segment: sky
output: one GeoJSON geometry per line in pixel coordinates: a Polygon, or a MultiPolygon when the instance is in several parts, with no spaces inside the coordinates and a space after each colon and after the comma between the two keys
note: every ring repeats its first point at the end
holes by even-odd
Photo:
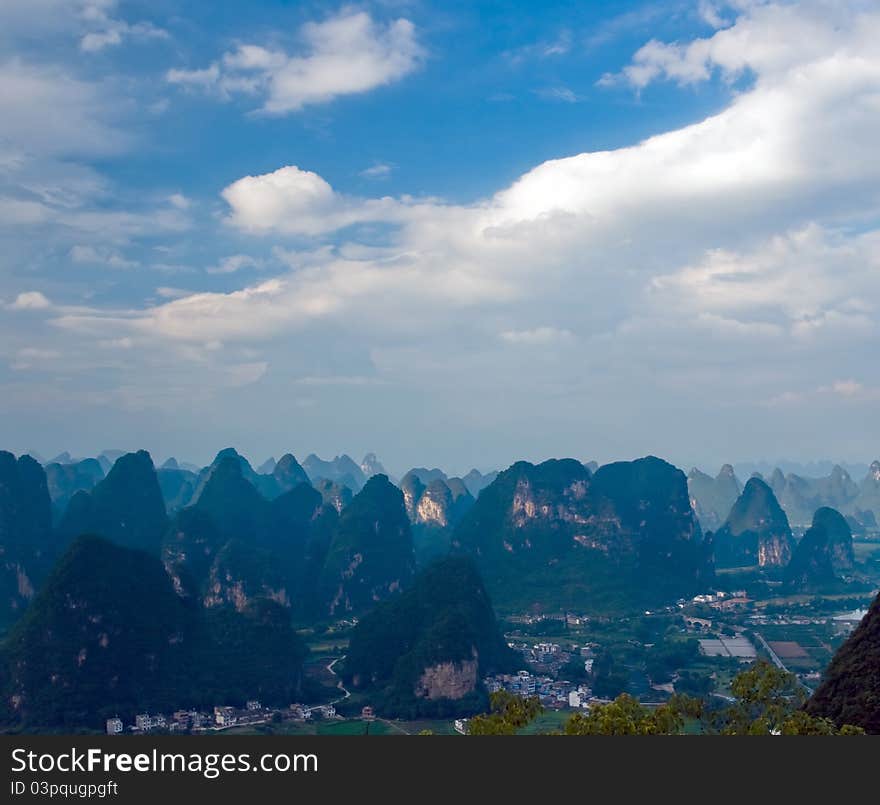
{"type": "Polygon", "coordinates": [[[656,454],[687,468],[762,459],[870,461],[878,455],[880,263],[880,10],[874,0],[659,0],[655,2],[443,2],[383,0],[361,3],[159,0],[4,0],[0,6],[0,447],[21,453],[92,455],[106,448],[139,449],[201,463],[231,444],[258,463],[268,456],[376,452],[392,472],[423,464],[458,472],[556,456],[604,461],[656,454]]]}

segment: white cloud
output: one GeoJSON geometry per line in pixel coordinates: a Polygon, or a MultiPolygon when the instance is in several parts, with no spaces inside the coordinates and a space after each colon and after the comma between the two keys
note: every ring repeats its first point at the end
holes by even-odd
{"type": "Polygon", "coordinates": [[[722,11],[723,4],[709,0],[700,0],[698,7],[698,13],[703,22],[716,29],[727,27],[731,23],[724,15],[722,11]]]}
{"type": "Polygon", "coordinates": [[[863,384],[857,381],[851,379],[849,380],[839,380],[834,382],[829,390],[834,393],[847,397],[852,397],[864,391],[863,384]]]}
{"type": "Polygon", "coordinates": [[[170,69],[166,74],[166,80],[170,83],[192,88],[201,88],[203,89],[214,88],[217,84],[220,77],[220,69],[219,64],[215,63],[205,68],[192,70],[174,69],[170,69]]]}
{"type": "Polygon", "coordinates": [[[336,192],[323,178],[312,172],[293,166],[286,166],[271,173],[257,176],[245,176],[222,190],[222,196],[231,208],[230,222],[237,227],[250,232],[263,233],[278,231],[289,234],[314,235],[330,232],[358,223],[384,221],[401,217],[410,205],[408,201],[389,198],[377,199],[363,199],[344,196],[336,192]]]}
{"type": "Polygon", "coordinates": [[[14,302],[7,306],[9,308],[13,310],[44,310],[51,307],[51,302],[44,294],[38,291],[32,291],[19,293],[14,302]]]}
{"type": "Polygon", "coordinates": [[[359,175],[365,178],[372,179],[384,179],[389,177],[393,170],[393,166],[387,163],[378,162],[361,171],[359,175]]]}
{"type": "Polygon", "coordinates": [[[190,295],[192,291],[168,286],[161,286],[156,288],[156,295],[164,299],[174,299],[184,297],[190,295]]]}
{"type": "Polygon", "coordinates": [[[841,29],[846,28],[851,41],[848,45],[858,50],[866,47],[876,20],[869,12],[859,15],[861,2],[831,2],[827,0],[805,0],[798,3],[745,3],[743,12],[734,25],[719,31],[709,38],[700,38],[688,43],[668,43],[652,40],[636,52],[631,63],[618,75],[606,75],[600,82],[607,84],[620,80],[640,89],[659,79],[671,80],[684,85],[705,81],[718,69],[727,80],[735,79],[746,71],[753,71],[760,80],[770,80],[798,66],[814,61],[822,62],[853,58],[855,52],[838,51],[841,29]],[[857,18],[869,26],[861,33],[852,25],[857,18]]]}
{"type": "Polygon", "coordinates": [[[51,362],[61,357],[61,353],[55,350],[35,348],[22,348],[17,351],[14,358],[9,364],[10,368],[15,371],[24,371],[36,368],[44,369],[51,362]]]}
{"type": "Polygon", "coordinates": [[[574,337],[571,331],[550,326],[543,326],[525,330],[508,330],[500,333],[500,339],[512,344],[537,345],[559,344],[572,341],[574,337]]]}
{"type": "Polygon", "coordinates": [[[541,60],[566,55],[570,52],[572,44],[572,32],[564,28],[555,39],[544,40],[522,46],[506,52],[504,55],[513,66],[535,59],[541,60]]]}
{"type": "MultiPolygon", "coordinates": [[[[880,16],[856,5],[828,9],[819,1],[802,4],[794,26],[785,27],[789,6],[745,8],[733,24],[690,52],[691,43],[675,44],[675,54],[701,74],[755,74],[716,115],[631,145],[544,162],[495,194],[465,206],[426,198],[358,197],[337,191],[320,175],[292,165],[234,181],[223,192],[237,252],[249,257],[249,234],[261,237],[254,253],[265,254],[267,244],[285,271],[270,281],[243,279],[228,293],[169,293],[132,310],[60,310],[53,323],[66,345],[131,338],[129,396],[168,406],[190,393],[196,397],[258,373],[252,365],[266,362],[265,381],[314,386],[315,410],[326,410],[324,394],[342,397],[328,382],[298,383],[290,378],[381,377],[388,389],[411,394],[463,426],[485,433],[488,414],[473,401],[495,395],[510,400],[505,435],[532,438],[519,426],[530,410],[552,411],[562,430],[591,416],[608,425],[594,438],[637,440],[641,450],[663,453],[665,443],[697,438],[736,450],[796,443],[815,416],[845,405],[854,445],[872,424],[870,376],[880,329],[880,165],[874,156],[880,124],[880,16]],[[744,422],[760,408],[746,434],[718,422],[744,422]],[[529,352],[529,380],[523,383],[523,356],[529,352]],[[854,378],[863,388],[834,386],[854,378]]],[[[655,72],[658,78],[689,70],[672,64],[655,72]]],[[[360,384],[352,382],[344,398],[356,401],[360,384]]],[[[413,412],[396,409],[416,433],[413,412]]],[[[255,51],[248,56],[256,65],[266,55],[255,51]]]]}
{"type": "Polygon", "coordinates": [[[180,193],[174,193],[167,198],[172,207],[182,210],[186,210],[190,208],[192,204],[192,201],[184,195],[180,193]]]}
{"type": "Polygon", "coordinates": [[[134,41],[156,39],[162,40],[170,38],[167,31],[148,22],[139,22],[131,24],[123,21],[105,18],[98,30],[86,33],[80,40],[80,48],[86,52],[97,52],[109,47],[121,45],[126,38],[134,41]]]}
{"type": "Polygon", "coordinates": [[[414,71],[424,59],[425,52],[417,40],[414,24],[403,18],[385,24],[375,21],[367,12],[345,9],[320,22],[306,23],[298,32],[302,48],[293,55],[283,50],[248,44],[240,45],[207,67],[193,70],[172,69],[165,76],[170,83],[217,92],[222,98],[241,93],[259,95],[263,100],[262,111],[267,114],[280,115],[298,111],[307,105],[327,103],[340,96],[365,92],[397,81],[414,71]]]}
{"type": "Polygon", "coordinates": [[[2,142],[12,143],[25,154],[37,154],[41,156],[101,156],[120,153],[132,142],[114,123],[116,113],[104,90],[97,85],[77,79],[62,67],[29,65],[15,58],[0,64],[0,95],[3,105],[2,142]]]}
{"type": "Polygon", "coordinates": [[[223,257],[216,265],[206,269],[207,273],[212,274],[229,274],[234,273],[243,269],[260,267],[262,262],[248,255],[240,254],[223,257]]]}
{"type": "Polygon", "coordinates": [[[80,264],[105,265],[112,268],[126,269],[135,267],[139,265],[138,261],[127,259],[118,252],[107,249],[99,249],[89,245],[76,244],[70,251],[70,255],[72,262],[80,264]]]}
{"type": "Polygon", "coordinates": [[[312,375],[296,378],[295,382],[301,385],[310,386],[364,386],[381,384],[382,381],[378,378],[359,375],[312,375]]]}
{"type": "Polygon", "coordinates": [[[537,90],[538,95],[548,100],[558,101],[566,103],[577,103],[580,99],[576,93],[567,87],[563,86],[558,86],[554,87],[550,87],[537,90]]]}

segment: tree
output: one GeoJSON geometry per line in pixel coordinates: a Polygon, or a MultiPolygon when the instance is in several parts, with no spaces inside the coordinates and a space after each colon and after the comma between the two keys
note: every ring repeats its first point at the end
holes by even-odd
{"type": "Polygon", "coordinates": [[[862,734],[861,728],[845,725],[839,729],[830,720],[811,716],[803,709],[807,696],[794,675],[764,660],[759,660],[749,668],[739,673],[731,683],[731,691],[736,698],[736,703],[716,714],[715,725],[722,734],[735,735],[842,735],[862,734]]]}
{"type": "Polygon", "coordinates": [[[468,734],[473,735],[511,735],[516,733],[518,729],[526,725],[543,712],[543,707],[537,697],[523,698],[503,690],[490,694],[490,713],[485,715],[478,715],[471,719],[468,726],[468,734]]]}
{"type": "Polygon", "coordinates": [[[678,734],[683,730],[685,717],[699,717],[703,709],[699,701],[683,696],[674,696],[666,703],[653,709],[645,708],[634,698],[627,694],[622,694],[608,704],[592,706],[587,713],[574,713],[566,723],[564,729],[565,735],[663,735],[678,734]]]}
{"type": "MultiPolygon", "coordinates": [[[[714,732],[726,735],[859,735],[865,733],[859,726],[845,725],[838,729],[830,719],[813,717],[803,709],[805,695],[794,675],[765,661],[758,661],[735,677],[731,685],[736,701],[730,706],[708,714],[702,700],[679,694],[672,696],[668,702],[653,708],[646,707],[626,693],[619,695],[612,703],[591,705],[587,712],[576,712],[565,722],[564,735],[665,735],[682,734],[686,719],[700,719],[705,732],[714,732]]],[[[543,710],[537,698],[522,699],[504,691],[492,694],[492,714],[476,717],[470,721],[470,734],[512,734],[535,718],[543,710]]]]}

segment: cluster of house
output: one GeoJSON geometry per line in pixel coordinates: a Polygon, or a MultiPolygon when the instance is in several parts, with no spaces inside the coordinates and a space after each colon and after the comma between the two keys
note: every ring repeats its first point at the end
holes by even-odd
{"type": "Polygon", "coordinates": [[[700,604],[706,604],[713,609],[724,611],[748,607],[752,600],[748,598],[745,590],[736,590],[731,592],[721,591],[717,591],[713,593],[702,594],[694,596],[689,603],[683,600],[678,602],[679,608],[683,608],[687,603],[700,604]]]}
{"type": "Polygon", "coordinates": [[[579,626],[587,624],[590,620],[590,616],[569,612],[563,613],[554,613],[534,615],[528,614],[511,615],[507,616],[507,620],[512,623],[517,623],[530,625],[543,623],[552,621],[559,622],[563,622],[568,626],[579,626]]]}
{"type": "MultiPolygon", "coordinates": [[[[487,677],[483,682],[490,693],[504,690],[522,697],[537,696],[545,707],[556,709],[568,707],[587,707],[592,695],[590,688],[582,684],[577,685],[565,680],[558,680],[551,677],[534,675],[528,671],[523,670],[515,674],[506,674],[487,677]]],[[[592,667],[592,659],[587,661],[592,667]]]]}
{"type": "Polygon", "coordinates": [[[212,713],[193,710],[178,710],[171,715],[142,713],[135,716],[134,724],[129,725],[127,729],[121,718],[117,716],[106,720],[106,734],[117,735],[127,731],[133,734],[142,734],[154,732],[195,732],[214,731],[243,726],[267,723],[277,716],[283,720],[306,721],[316,716],[325,719],[336,718],[336,708],[332,705],[321,705],[308,707],[301,704],[293,704],[286,708],[264,708],[259,700],[248,700],[244,708],[228,706],[215,706],[212,713]]]}

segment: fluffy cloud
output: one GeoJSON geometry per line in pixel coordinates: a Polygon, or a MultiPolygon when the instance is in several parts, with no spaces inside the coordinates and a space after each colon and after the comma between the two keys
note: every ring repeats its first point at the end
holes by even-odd
{"type": "MultiPolygon", "coordinates": [[[[484,433],[487,420],[476,400],[505,400],[491,415],[546,452],[570,452],[567,442],[547,442],[538,422],[531,436],[515,424],[549,410],[559,431],[593,416],[607,426],[593,433],[597,455],[624,432],[644,450],[665,453],[687,434],[668,425],[686,421],[688,433],[712,434],[723,449],[781,450],[817,429],[809,411],[847,404],[850,440],[839,449],[857,451],[864,440],[872,387],[863,370],[874,362],[880,304],[880,165],[873,155],[880,124],[880,58],[876,52],[880,14],[860,3],[745,4],[728,27],[690,43],[655,43],[630,65],[649,72],[622,73],[629,85],[649,91],[650,82],[744,78],[725,109],[703,120],[620,149],[581,154],[540,164],[494,195],[465,206],[430,198],[367,198],[341,193],[317,174],[296,165],[242,178],[223,189],[226,228],[245,258],[251,235],[262,254],[270,242],[283,271],[225,292],[171,293],[141,309],[60,310],[52,322],[67,343],[131,339],[129,365],[148,365],[167,389],[228,389],[233,377],[271,385],[280,398],[304,385],[326,405],[341,397],[331,382],[283,386],[272,369],[285,377],[376,377],[378,383],[351,384],[347,398],[405,391],[462,428],[484,433]],[[774,416],[764,400],[806,400],[803,414],[774,416]],[[758,410],[747,434],[717,423],[741,421],[742,410],[758,410]],[[155,366],[167,356],[194,369],[189,374],[173,365],[155,366]]],[[[265,52],[248,54],[255,74],[277,69],[265,52]]]]}
{"type": "Polygon", "coordinates": [[[169,35],[167,31],[147,21],[129,22],[119,17],[118,0],[5,0],[0,6],[0,34],[32,36],[36,33],[70,36],[76,36],[81,50],[88,53],[119,45],[126,40],[137,41],[167,39],[169,35]]]}
{"type": "Polygon", "coordinates": [[[754,88],[736,95],[722,113],[619,150],[587,153],[543,163],[488,200],[469,206],[450,205],[436,199],[350,197],[337,192],[321,176],[294,166],[238,180],[222,191],[233,227],[262,236],[326,238],[356,224],[389,227],[385,246],[357,245],[356,236],[294,262],[292,274],[231,293],[193,295],[144,312],[136,325],[173,338],[270,338],[273,333],[339,314],[370,321],[373,328],[421,326],[448,318],[438,304],[460,308],[478,305],[515,321],[497,328],[511,341],[533,329],[514,320],[530,306],[555,307],[557,317],[576,303],[590,305],[589,320],[555,327],[581,336],[616,330],[634,333],[661,310],[687,316],[696,328],[732,338],[786,334],[807,338],[831,331],[853,334],[870,322],[879,293],[876,282],[877,234],[848,235],[837,223],[877,207],[876,183],[880,176],[872,135],[880,126],[880,65],[870,32],[880,33],[880,15],[854,11],[824,17],[825,4],[817,1],[794,14],[789,6],[750,6],[731,27],[684,47],[704,51],[731,71],[747,66],[755,72],[754,88]],[[784,21],[796,22],[802,37],[791,37],[784,21]]]}
{"type": "Polygon", "coordinates": [[[138,261],[127,259],[118,252],[107,249],[98,249],[93,246],[77,244],[70,251],[71,260],[75,263],[97,265],[105,265],[112,268],[126,269],[135,267],[139,265],[138,261]]]}
{"type": "Polygon", "coordinates": [[[38,291],[21,292],[12,303],[8,307],[13,310],[44,310],[51,307],[51,302],[44,294],[38,291]]]}
{"type": "Polygon", "coordinates": [[[278,49],[251,44],[240,45],[207,67],[193,70],[175,69],[168,71],[166,78],[170,83],[192,88],[215,91],[223,97],[239,94],[257,95],[263,99],[262,111],[268,114],[281,115],[298,111],[307,105],[326,103],[339,96],[360,93],[397,81],[417,69],[425,54],[417,40],[414,26],[409,20],[400,19],[384,24],[375,21],[368,13],[345,9],[323,21],[306,23],[298,32],[302,47],[294,54],[278,49]]]}
{"type": "Polygon", "coordinates": [[[212,274],[229,274],[237,272],[243,269],[260,267],[261,261],[248,255],[238,254],[229,256],[222,258],[216,265],[206,269],[207,273],[212,274]]]}
{"type": "Polygon", "coordinates": [[[66,69],[55,66],[36,66],[14,59],[0,64],[0,90],[4,111],[0,148],[11,148],[20,155],[35,154],[42,156],[103,156],[119,153],[131,144],[131,140],[115,125],[113,103],[108,103],[107,91],[97,85],[76,78],[66,69]]]}
{"type": "Polygon", "coordinates": [[[394,220],[404,215],[408,205],[406,200],[349,198],[336,192],[323,178],[312,172],[293,166],[286,166],[269,174],[243,177],[223,190],[222,195],[231,208],[229,221],[238,228],[255,233],[281,232],[288,234],[315,235],[331,232],[356,223],[394,220]]]}

